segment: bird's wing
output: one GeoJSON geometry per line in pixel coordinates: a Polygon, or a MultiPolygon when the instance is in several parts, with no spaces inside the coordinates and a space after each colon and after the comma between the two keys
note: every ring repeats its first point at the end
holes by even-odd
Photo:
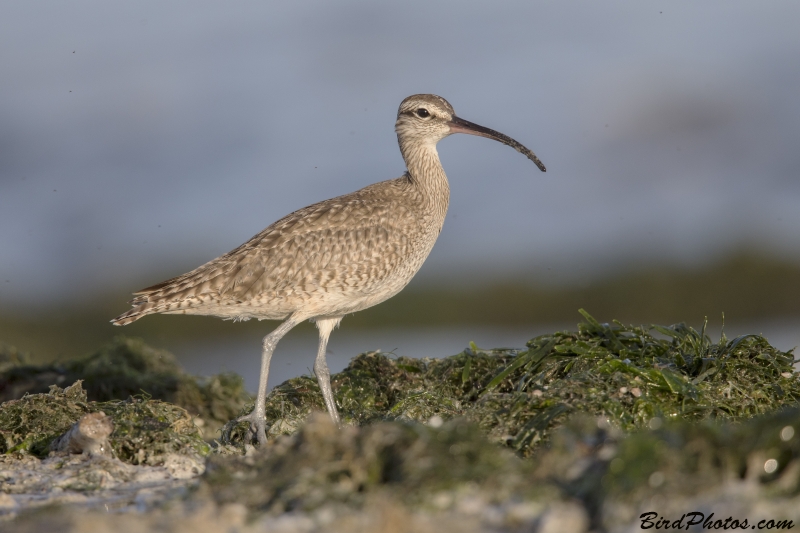
{"type": "Polygon", "coordinates": [[[206,294],[224,300],[244,302],[266,292],[275,293],[368,290],[373,283],[378,282],[391,272],[408,252],[409,240],[402,230],[403,222],[397,207],[374,198],[375,185],[353,193],[324,201],[296,211],[279,220],[236,249],[205,264],[192,271],[137,292],[132,304],[152,303],[183,300],[206,294]]]}

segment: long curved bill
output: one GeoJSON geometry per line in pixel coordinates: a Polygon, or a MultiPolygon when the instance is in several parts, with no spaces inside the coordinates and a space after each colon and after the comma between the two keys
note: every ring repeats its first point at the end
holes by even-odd
{"type": "Polygon", "coordinates": [[[450,128],[450,133],[462,133],[486,137],[498,141],[511,147],[523,154],[535,163],[542,172],[546,172],[546,167],[532,151],[513,139],[503,134],[491,129],[476,124],[460,118],[454,115],[448,124],[450,128]]]}

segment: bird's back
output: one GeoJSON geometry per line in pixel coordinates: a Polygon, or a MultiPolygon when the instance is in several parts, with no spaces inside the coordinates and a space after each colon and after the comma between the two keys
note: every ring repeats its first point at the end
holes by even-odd
{"type": "Polygon", "coordinates": [[[376,304],[399,292],[410,280],[424,261],[438,236],[447,206],[422,193],[407,176],[377,183],[346,195],[320,202],[294,212],[271,225],[239,247],[187,273],[134,293],[133,308],[113,321],[116,325],[124,325],[152,313],[204,314],[236,319],[282,319],[299,311],[306,318],[325,316],[341,316],[376,304]]]}

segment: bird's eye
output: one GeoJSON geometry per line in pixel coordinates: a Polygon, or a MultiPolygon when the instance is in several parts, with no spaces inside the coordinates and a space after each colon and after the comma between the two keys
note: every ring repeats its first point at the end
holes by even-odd
{"type": "Polygon", "coordinates": [[[427,109],[423,108],[419,108],[416,112],[417,116],[421,118],[426,118],[430,116],[430,114],[427,109]]]}

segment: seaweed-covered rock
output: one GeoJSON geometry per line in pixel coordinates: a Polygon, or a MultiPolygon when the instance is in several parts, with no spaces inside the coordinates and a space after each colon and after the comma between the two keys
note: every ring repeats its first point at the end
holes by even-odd
{"type": "MultiPolygon", "coordinates": [[[[524,459],[487,441],[476,427],[459,418],[435,428],[409,422],[383,422],[337,431],[323,413],[311,418],[294,436],[277,438],[269,445],[244,457],[213,457],[197,490],[180,493],[161,491],[149,500],[136,496],[135,514],[110,514],[102,501],[93,504],[94,512],[76,511],[76,502],[58,494],[64,506],[49,513],[33,512],[3,526],[10,531],[28,532],[55,529],[62,531],[113,530],[122,533],[155,530],[217,531],[233,528],[241,532],[278,531],[355,533],[360,531],[437,532],[519,531],[620,532],[642,529],[641,515],[651,513],[672,523],[684,516],[684,523],[700,518],[748,520],[747,531],[761,520],[777,524],[773,529],[789,529],[800,521],[800,408],[794,407],[736,422],[728,420],[661,420],[629,433],[610,425],[606,418],[570,415],[535,457],[524,459]],[[149,512],[143,514],[141,501],[147,501],[149,512]],[[159,508],[158,503],[167,500],[170,506],[159,508]]],[[[47,468],[48,482],[60,484],[64,492],[96,486],[95,470],[65,479],[57,474],[74,466],[35,461],[37,467],[47,468]]],[[[41,482],[33,486],[45,493],[49,487],[41,482]]],[[[115,479],[136,474],[119,471],[115,479]]],[[[18,500],[6,497],[6,507],[18,500]]]]}
{"type": "Polygon", "coordinates": [[[79,381],[64,390],[54,385],[48,394],[35,394],[0,404],[0,453],[20,452],[42,457],[48,454],[51,441],[63,434],[85,414],[103,412],[113,420],[114,430],[109,439],[111,450],[118,459],[131,464],[160,465],[169,454],[177,454],[200,458],[210,453],[210,447],[203,441],[202,436],[188,412],[179,406],[144,397],[133,397],[120,401],[96,402],[88,401],[86,393],[79,381]]]}
{"type": "Polygon", "coordinates": [[[49,393],[30,395],[18,400],[13,400],[0,405],[0,453],[23,452],[39,456],[47,455],[51,441],[65,432],[82,416],[90,411],[85,391],[83,390],[80,381],[64,389],[54,385],[49,393]]]}
{"type": "Polygon", "coordinates": [[[0,401],[20,398],[26,394],[46,392],[51,385],[65,385],[81,379],[89,400],[100,402],[125,399],[132,395],[144,393],[153,398],[179,405],[202,420],[204,436],[208,439],[215,438],[221,425],[235,416],[249,398],[240,376],[228,372],[207,378],[196,378],[183,372],[174,356],[168,351],[152,348],[139,339],[120,336],[91,354],[74,360],[44,365],[30,365],[24,356],[9,348],[5,349],[8,361],[4,370],[0,365],[0,401]]]}
{"type": "Polygon", "coordinates": [[[596,530],[627,531],[645,513],[655,512],[657,516],[670,518],[669,523],[692,511],[695,520],[701,512],[706,517],[713,513],[724,520],[728,516],[750,520],[752,524],[761,519],[800,521],[800,407],[794,406],[738,422],[708,419],[698,422],[681,418],[665,421],[655,417],[647,427],[627,433],[609,425],[607,420],[580,415],[572,416],[553,435],[550,445],[534,458],[535,468],[534,478],[540,483],[552,483],[563,491],[562,497],[572,497],[582,502],[596,530]]]}
{"type": "Polygon", "coordinates": [[[378,422],[364,427],[350,426],[338,430],[326,414],[319,413],[301,426],[297,434],[282,437],[256,453],[245,456],[212,456],[203,479],[218,503],[239,502],[254,511],[277,513],[297,510],[306,511],[337,503],[358,507],[378,492],[412,507],[432,508],[453,506],[461,497],[475,498],[485,504],[536,496],[546,499],[556,493],[539,490],[527,482],[532,467],[508,451],[491,444],[476,426],[460,417],[434,427],[412,422],[378,422]]]}
{"type": "MultiPolygon", "coordinates": [[[[626,326],[620,323],[601,324],[583,310],[585,321],[575,330],[542,335],[529,341],[526,350],[480,350],[474,345],[457,355],[441,359],[392,358],[379,352],[358,355],[343,372],[331,376],[334,391],[343,419],[349,423],[362,424],[377,420],[405,419],[426,422],[434,415],[446,419],[462,415],[473,421],[497,442],[503,442],[524,455],[529,455],[569,413],[584,413],[607,417],[615,426],[628,430],[645,427],[653,418],[696,420],[721,418],[738,420],[774,410],[800,400],[800,380],[793,367],[793,354],[776,349],[761,336],[749,335],[713,343],[705,333],[681,324],[670,326],[626,326]]],[[[266,403],[270,437],[294,432],[311,410],[324,408],[316,381],[306,376],[287,381],[271,391],[266,403]]],[[[224,441],[241,444],[247,433],[247,424],[230,422],[223,431],[224,441]]]]}
{"type": "Polygon", "coordinates": [[[604,484],[611,494],[624,499],[634,496],[640,501],[653,494],[681,493],[688,498],[731,480],[745,481],[764,488],[765,493],[775,497],[800,494],[800,408],[795,406],[737,423],[721,423],[708,420],[695,424],[685,422],[652,425],[658,429],[634,432],[620,441],[616,461],[610,470],[604,484]]]}
{"type": "MultiPolygon", "coordinates": [[[[224,436],[236,446],[219,446],[196,490],[180,491],[188,485],[164,485],[148,499],[142,484],[164,473],[102,457],[68,456],[40,460],[50,441],[87,413],[105,411],[115,422],[110,442],[117,457],[133,464],[157,464],[170,458],[200,458],[209,451],[188,413],[179,407],[140,396],[123,401],[91,402],[79,384],[0,405],[0,451],[18,450],[0,457],[0,479],[14,484],[15,492],[0,493],[0,512],[23,513],[35,490],[37,501],[68,502],[67,492],[90,495],[85,505],[100,512],[61,511],[20,516],[20,531],[46,529],[139,531],[142,521],[151,529],[172,529],[190,523],[198,530],[230,527],[231,521],[214,516],[234,516],[240,530],[369,531],[393,528],[398,531],[629,531],[647,511],[672,520],[694,511],[751,520],[800,520],[800,386],[792,354],[775,349],[758,335],[712,341],[704,333],[680,324],[667,327],[601,324],[587,314],[577,330],[534,337],[524,350],[481,350],[474,346],[445,360],[396,358],[377,353],[362,354],[332,380],[346,427],[337,431],[324,413],[321,397],[314,378],[299,377],[274,388],[267,400],[271,442],[261,450],[246,446],[244,425],[230,422],[224,436]],[[104,513],[110,498],[153,510],[128,522],[104,513]],[[104,478],[123,492],[126,477],[142,482],[132,493],[103,496],[104,478]],[[390,509],[385,519],[374,513],[380,508],[390,509]],[[171,508],[158,508],[168,498],[171,508]]],[[[202,470],[202,463],[194,462],[193,476],[202,470]]]]}

